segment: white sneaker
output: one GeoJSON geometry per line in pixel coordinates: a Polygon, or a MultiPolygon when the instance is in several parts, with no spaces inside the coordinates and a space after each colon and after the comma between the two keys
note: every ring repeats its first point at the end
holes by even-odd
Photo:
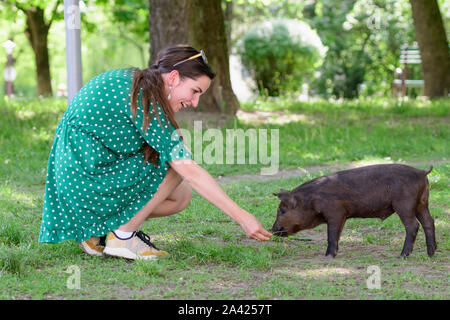
{"type": "Polygon", "coordinates": [[[122,239],[118,237],[112,230],[107,236],[106,240],[106,244],[105,248],[103,252],[108,255],[130,259],[142,259],[146,260],[153,259],[163,258],[167,256],[168,252],[160,250],[152,243],[150,242],[150,238],[148,235],[141,231],[134,232],[130,238],[126,239],[122,239]]]}

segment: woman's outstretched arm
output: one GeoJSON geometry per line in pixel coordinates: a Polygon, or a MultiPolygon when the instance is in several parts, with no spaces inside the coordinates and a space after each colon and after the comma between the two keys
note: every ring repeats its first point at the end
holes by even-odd
{"type": "Polygon", "coordinates": [[[169,163],[172,168],[199,194],[229,216],[240,225],[248,237],[261,241],[269,240],[272,234],[265,230],[260,223],[254,216],[238,206],[222,189],[208,172],[192,160],[175,160],[169,163]]]}

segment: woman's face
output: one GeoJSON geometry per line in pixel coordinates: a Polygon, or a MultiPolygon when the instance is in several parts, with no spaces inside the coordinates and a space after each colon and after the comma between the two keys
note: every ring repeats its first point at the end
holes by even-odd
{"type": "Polygon", "coordinates": [[[210,85],[211,81],[209,77],[205,75],[203,75],[194,80],[190,78],[186,78],[182,79],[179,74],[178,71],[174,70],[166,76],[166,91],[168,96],[170,92],[170,96],[169,103],[175,113],[182,109],[186,108],[190,106],[197,107],[201,95],[206,92],[210,85]]]}

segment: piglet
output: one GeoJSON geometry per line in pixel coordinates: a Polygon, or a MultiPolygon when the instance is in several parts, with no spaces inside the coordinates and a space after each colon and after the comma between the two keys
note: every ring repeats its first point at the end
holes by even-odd
{"type": "Polygon", "coordinates": [[[346,220],[350,218],[379,218],[384,220],[396,211],[406,229],[406,237],[400,257],[408,256],[412,252],[414,243],[419,227],[418,220],[425,231],[428,256],[432,257],[436,249],[434,221],[429,212],[428,206],[429,188],[427,174],[431,172],[433,167],[426,171],[400,164],[383,164],[362,167],[338,172],[319,177],[305,183],[290,191],[282,190],[278,193],[274,193],[281,201],[277,213],[276,221],[271,229],[274,235],[283,236],[291,235],[301,230],[313,228],[326,222],[328,229],[328,246],[326,252],[326,257],[336,257],[339,238],[346,220]]]}

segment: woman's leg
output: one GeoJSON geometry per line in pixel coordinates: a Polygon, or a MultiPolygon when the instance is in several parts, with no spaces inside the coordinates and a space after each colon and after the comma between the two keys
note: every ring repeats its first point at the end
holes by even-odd
{"type": "Polygon", "coordinates": [[[169,168],[166,176],[152,199],[132,218],[125,224],[117,228],[122,231],[129,232],[136,231],[147,218],[160,217],[176,213],[184,209],[189,202],[191,193],[190,187],[186,183],[182,183],[183,180],[180,175],[176,173],[173,169],[169,168]]]}
{"type": "Polygon", "coordinates": [[[186,208],[190,202],[192,194],[191,188],[185,181],[181,182],[163,202],[151,212],[150,216],[146,219],[163,217],[171,215],[180,212],[186,208]]]}

